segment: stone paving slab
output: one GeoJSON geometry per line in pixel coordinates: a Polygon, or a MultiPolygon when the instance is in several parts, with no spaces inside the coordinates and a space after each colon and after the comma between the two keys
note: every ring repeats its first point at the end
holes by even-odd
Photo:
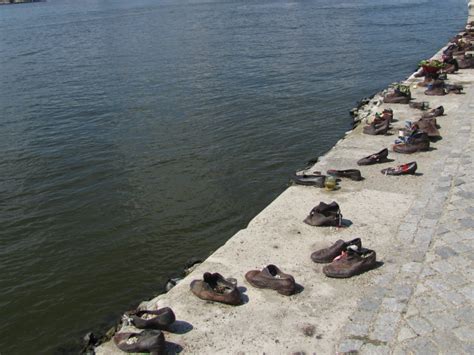
{"type": "MultiPolygon", "coordinates": [[[[292,186],[284,192],[263,211],[172,290],[140,305],[148,310],[170,305],[179,320],[174,333],[166,332],[169,353],[179,352],[201,354],[296,354],[311,353],[325,354],[354,351],[364,354],[474,354],[474,313],[473,304],[474,267],[474,167],[473,163],[474,135],[472,128],[474,101],[474,70],[463,70],[458,74],[449,76],[450,82],[463,82],[465,94],[436,97],[424,96],[422,88],[413,88],[413,95],[417,100],[428,101],[431,107],[444,105],[446,114],[438,119],[443,139],[433,144],[431,151],[406,155],[389,152],[393,162],[359,168],[365,178],[363,182],[342,181],[340,190],[330,192],[312,187],[292,186]],[[311,251],[331,245],[338,239],[348,240],[360,236],[364,245],[375,250],[382,266],[356,277],[344,280],[327,278],[310,258],[311,251]],[[191,280],[199,278],[205,270],[236,278],[245,296],[245,303],[238,307],[209,303],[196,298],[189,290],[191,280]],[[304,289],[289,298],[271,291],[253,288],[243,278],[246,271],[263,267],[269,263],[274,263],[293,276],[304,289]],[[345,219],[353,223],[347,228],[319,228],[306,225],[302,221],[312,208],[321,201],[329,202],[338,201],[345,219]],[[417,176],[383,176],[379,169],[417,160],[419,168],[417,176]]],[[[330,168],[356,168],[357,160],[391,145],[396,136],[364,136],[361,125],[350,133],[308,171],[325,171],[330,168]]],[[[378,111],[391,106],[397,119],[392,130],[395,134],[405,121],[418,117],[420,112],[403,105],[383,105],[374,107],[378,111]]],[[[121,354],[111,341],[96,349],[97,354],[121,354]]],[[[413,85],[420,80],[412,77],[407,80],[413,85]]],[[[121,331],[137,329],[126,327],[121,331]]]]}

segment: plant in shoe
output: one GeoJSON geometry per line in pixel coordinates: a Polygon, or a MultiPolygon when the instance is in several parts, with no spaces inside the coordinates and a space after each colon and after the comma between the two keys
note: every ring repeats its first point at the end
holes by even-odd
{"type": "Polygon", "coordinates": [[[372,269],[376,267],[376,254],[373,250],[362,248],[355,250],[348,248],[347,251],[343,251],[340,256],[336,257],[332,263],[323,267],[323,272],[326,276],[334,278],[348,278],[372,269]]]}
{"type": "Polygon", "coordinates": [[[419,63],[419,66],[423,68],[423,70],[427,73],[435,73],[444,68],[445,66],[446,65],[442,62],[438,60],[424,60],[419,63]]]}
{"type": "Polygon", "coordinates": [[[193,280],[190,285],[191,291],[198,297],[204,300],[219,302],[232,305],[240,305],[242,302],[242,298],[236,284],[229,279],[226,279],[218,273],[212,273],[206,272],[203,276],[203,280],[193,280]]]}
{"type": "Polygon", "coordinates": [[[248,271],[245,275],[245,279],[253,286],[259,288],[265,288],[272,289],[276,291],[281,294],[289,296],[294,293],[296,285],[293,276],[283,273],[276,265],[271,264],[260,270],[254,270],[248,271]]]}
{"type": "Polygon", "coordinates": [[[388,149],[386,148],[374,154],[368,156],[361,159],[356,163],[359,165],[370,165],[387,161],[388,153],[388,149]]]}
{"type": "Polygon", "coordinates": [[[415,162],[411,162],[406,164],[400,165],[396,167],[392,167],[384,169],[381,170],[381,173],[385,175],[392,175],[396,176],[401,175],[413,174],[416,172],[417,168],[417,163],[415,162]]]}
{"type": "Polygon", "coordinates": [[[397,84],[393,87],[393,91],[388,93],[384,96],[384,102],[387,103],[393,103],[408,104],[411,98],[411,94],[409,86],[405,85],[397,84]]]}
{"type": "Polygon", "coordinates": [[[330,263],[338,256],[343,252],[346,252],[348,248],[356,249],[360,249],[362,246],[360,237],[347,242],[342,240],[338,240],[330,247],[315,251],[311,255],[311,259],[316,263],[330,263]]]}
{"type": "Polygon", "coordinates": [[[161,355],[165,354],[165,339],[163,333],[159,330],[146,330],[140,333],[132,333],[128,332],[124,333],[119,333],[115,334],[113,338],[114,342],[119,349],[125,352],[130,353],[149,353],[153,355],[161,355]]]}

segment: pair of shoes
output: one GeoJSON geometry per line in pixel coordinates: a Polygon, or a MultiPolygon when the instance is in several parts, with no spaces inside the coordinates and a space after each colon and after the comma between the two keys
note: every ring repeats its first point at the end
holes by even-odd
{"type": "Polygon", "coordinates": [[[309,215],[305,218],[304,222],[309,225],[314,226],[335,226],[340,227],[342,223],[342,215],[340,211],[339,205],[334,201],[328,204],[321,202],[317,206],[312,209],[309,215]]]}
{"type": "Polygon", "coordinates": [[[152,354],[160,355],[165,353],[165,339],[163,333],[159,330],[167,329],[176,319],[175,315],[171,308],[166,307],[156,310],[139,310],[126,313],[122,319],[128,325],[132,325],[140,329],[148,329],[140,333],[127,332],[115,334],[113,338],[114,342],[120,350],[127,352],[135,352],[139,353],[144,352],[148,352],[152,354]],[[148,319],[142,319],[143,315],[154,315],[155,317],[148,319]]]}
{"type": "Polygon", "coordinates": [[[297,174],[293,175],[291,179],[295,184],[309,186],[324,187],[325,185],[326,176],[325,175],[317,174],[310,174],[296,175],[297,174]]]}
{"type": "Polygon", "coordinates": [[[428,135],[424,132],[414,131],[416,132],[407,138],[406,143],[396,144],[393,147],[393,151],[398,152],[396,153],[410,154],[421,151],[425,151],[429,150],[430,145],[430,141],[428,135]]]}
{"type": "Polygon", "coordinates": [[[348,178],[355,181],[359,181],[363,180],[360,170],[354,169],[341,170],[329,169],[331,170],[327,170],[327,174],[330,175],[341,178],[348,178]]]}
{"type": "MultiPolygon", "coordinates": [[[[210,273],[206,272],[203,276],[203,280],[192,280],[190,287],[191,291],[198,297],[204,300],[218,302],[233,305],[238,305],[242,304],[242,297],[237,287],[237,283],[235,279],[227,279],[218,273],[210,273]]],[[[254,270],[248,271],[245,275],[246,280],[253,286],[259,288],[267,288],[275,290],[279,293],[285,295],[290,295],[294,293],[296,284],[293,276],[282,272],[277,266],[271,264],[260,270],[254,270]]]]}
{"type": "Polygon", "coordinates": [[[146,330],[140,333],[132,333],[128,332],[124,333],[119,333],[115,334],[113,338],[114,342],[120,350],[130,353],[149,353],[153,355],[161,355],[165,354],[165,339],[163,333],[159,330],[146,330]]]}
{"type": "Polygon", "coordinates": [[[392,167],[384,169],[381,170],[381,173],[385,175],[396,175],[394,176],[402,175],[413,174],[416,172],[417,168],[417,163],[415,162],[410,162],[396,167],[392,167]]]}
{"type": "Polygon", "coordinates": [[[248,271],[245,275],[245,279],[253,286],[257,288],[266,288],[275,290],[279,293],[287,296],[291,295],[295,292],[296,284],[293,276],[282,272],[276,265],[270,264],[265,267],[261,270],[254,270],[248,271]]]}
{"type": "Polygon", "coordinates": [[[368,156],[361,159],[356,163],[359,165],[370,165],[378,163],[382,163],[387,161],[388,153],[388,149],[386,148],[374,154],[368,156]]]}
{"type": "Polygon", "coordinates": [[[238,305],[242,304],[242,296],[237,286],[237,281],[234,279],[227,279],[218,273],[211,273],[207,272],[203,274],[203,280],[193,280],[190,285],[191,291],[198,297],[204,300],[213,301],[233,305],[238,305]]]}
{"type": "Polygon", "coordinates": [[[362,248],[362,243],[359,237],[348,242],[344,242],[343,240],[339,240],[330,247],[313,252],[310,258],[317,263],[331,263],[323,268],[323,272],[326,276],[336,278],[348,278],[357,275],[374,268],[376,265],[376,254],[373,250],[362,248]]]}

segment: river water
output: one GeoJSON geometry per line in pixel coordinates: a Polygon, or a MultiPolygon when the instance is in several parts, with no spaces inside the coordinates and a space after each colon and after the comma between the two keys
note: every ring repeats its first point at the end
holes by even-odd
{"type": "Polygon", "coordinates": [[[45,3],[0,6],[0,315],[0,351],[1,355],[76,353],[82,334],[112,325],[123,311],[161,291],[167,278],[178,274],[189,257],[206,258],[286,188],[289,174],[325,152],[352,126],[348,113],[357,100],[411,74],[418,61],[433,54],[464,25],[467,15],[466,1],[380,0],[80,0],[51,0],[45,3]]]}

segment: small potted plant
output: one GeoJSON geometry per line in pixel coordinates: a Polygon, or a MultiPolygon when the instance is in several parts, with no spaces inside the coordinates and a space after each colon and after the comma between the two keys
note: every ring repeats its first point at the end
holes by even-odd
{"type": "Polygon", "coordinates": [[[424,60],[419,63],[419,66],[423,68],[424,72],[432,74],[437,73],[437,72],[445,67],[445,63],[442,62],[438,60],[424,60]]]}

